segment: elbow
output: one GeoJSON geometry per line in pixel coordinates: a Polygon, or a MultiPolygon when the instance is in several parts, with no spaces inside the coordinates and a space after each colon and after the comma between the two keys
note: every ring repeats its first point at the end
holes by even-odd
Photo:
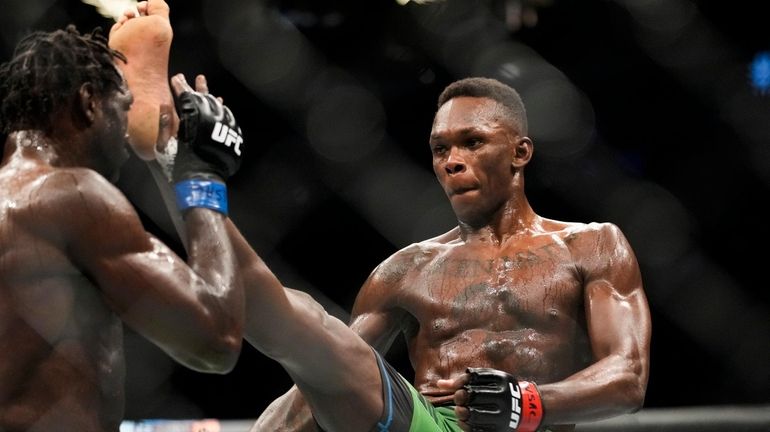
{"type": "Polygon", "coordinates": [[[630,414],[638,411],[644,406],[647,384],[647,371],[646,362],[635,356],[614,355],[605,359],[606,363],[603,368],[609,373],[605,376],[606,379],[601,387],[612,415],[630,414]]]}
{"type": "Polygon", "coordinates": [[[226,375],[234,369],[239,359],[242,347],[242,333],[238,332],[230,332],[227,334],[221,335],[204,346],[198,355],[199,363],[198,371],[205,373],[226,375]]]}
{"type": "Polygon", "coordinates": [[[637,383],[631,383],[629,387],[624,398],[625,402],[624,404],[624,408],[625,413],[629,414],[634,413],[642,409],[644,403],[646,391],[645,386],[638,385],[637,383]]]}
{"type": "Polygon", "coordinates": [[[629,370],[621,380],[620,393],[618,400],[621,401],[622,411],[625,413],[634,413],[642,409],[645,400],[647,384],[647,379],[646,374],[641,371],[641,368],[633,368],[630,372],[629,370]]]}

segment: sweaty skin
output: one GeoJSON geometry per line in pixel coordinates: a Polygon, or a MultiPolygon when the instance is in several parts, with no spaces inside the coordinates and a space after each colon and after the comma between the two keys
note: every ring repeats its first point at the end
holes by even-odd
{"type": "MultiPolygon", "coordinates": [[[[467,420],[467,396],[463,390],[466,367],[492,367],[537,384],[545,407],[544,425],[555,431],[574,430],[573,423],[595,420],[639,409],[643,402],[649,371],[650,317],[637,261],[627,240],[615,225],[608,223],[570,223],[542,218],[532,210],[524,193],[523,169],[532,157],[532,142],[501,117],[497,102],[488,98],[458,97],[447,101],[436,113],[430,139],[434,171],[458,218],[458,227],[440,236],[405,247],[381,263],[362,286],[352,310],[351,329],[384,354],[398,335],[404,335],[415,376],[414,386],[436,405],[455,402],[459,420],[467,420]]],[[[295,387],[268,407],[251,431],[317,431],[308,411],[302,409],[302,396],[295,387]]]]}
{"type": "MultiPolygon", "coordinates": [[[[143,160],[155,160],[155,146],[159,139],[159,119],[161,112],[161,106],[173,107],[174,103],[168,80],[168,64],[173,32],[169,19],[169,8],[165,0],[149,0],[137,3],[138,18],[132,10],[127,10],[121,18],[111,28],[109,38],[110,47],[121,52],[128,58],[128,62],[119,64],[128,83],[129,89],[135,94],[135,101],[129,113],[129,142],[136,153],[143,160]]],[[[178,118],[175,111],[171,110],[173,134],[178,126],[178,118]]]]}
{"type": "Polygon", "coordinates": [[[235,364],[241,349],[244,297],[235,273],[235,256],[225,233],[225,216],[206,209],[192,209],[184,216],[190,243],[189,265],[146,231],[130,203],[108,179],[114,180],[128,154],[126,144],[127,114],[133,98],[125,85],[102,99],[95,96],[87,83],[82,86],[78,101],[58,111],[50,134],[35,130],[13,131],[7,138],[0,173],[0,385],[0,431],[118,432],[124,408],[123,322],[144,336],[182,364],[202,372],[227,373],[235,364]],[[81,107],[83,123],[75,126],[70,115],[81,107]]]}
{"type": "Polygon", "coordinates": [[[395,309],[401,316],[397,321],[406,337],[415,373],[415,386],[424,394],[432,396],[434,403],[447,402],[454,395],[436,387],[436,380],[461,374],[469,364],[516,372],[517,378],[547,382],[557,381],[590,364],[591,355],[585,321],[581,280],[578,271],[582,264],[573,261],[573,252],[580,254],[580,236],[591,236],[594,243],[601,229],[598,225],[591,228],[538,219],[525,240],[504,239],[501,245],[490,239],[463,240],[458,230],[437,239],[421,243],[403,251],[388,261],[365,287],[357,304],[353,326],[363,331],[368,330],[377,316],[365,310],[369,307],[395,309]]]}

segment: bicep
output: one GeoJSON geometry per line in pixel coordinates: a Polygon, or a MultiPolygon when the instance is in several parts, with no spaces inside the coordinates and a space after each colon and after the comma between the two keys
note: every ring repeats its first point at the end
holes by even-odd
{"type": "Polygon", "coordinates": [[[621,295],[609,284],[605,282],[598,282],[589,287],[586,302],[588,330],[594,356],[599,359],[612,355],[620,355],[624,357],[635,358],[646,357],[649,350],[650,332],[650,317],[646,297],[641,289],[633,290],[625,295],[621,295]]]}
{"type": "Polygon", "coordinates": [[[352,311],[350,322],[350,327],[365,341],[381,353],[386,352],[402,330],[404,312],[400,309],[391,305],[389,294],[391,290],[377,285],[381,283],[374,277],[370,277],[358,293],[352,311]]]}
{"type": "Polygon", "coordinates": [[[146,231],[134,209],[117,189],[110,189],[102,184],[103,191],[81,186],[76,202],[70,203],[80,209],[75,218],[67,223],[66,248],[71,260],[94,284],[101,292],[108,305],[130,325],[138,329],[151,331],[149,323],[159,323],[178,315],[180,311],[205,313],[196,300],[196,287],[204,283],[181,258],[169,248],[146,231]]]}
{"type": "Polygon", "coordinates": [[[601,234],[598,247],[603,251],[598,256],[595,266],[587,270],[585,290],[586,313],[589,334],[595,357],[601,358],[614,354],[635,358],[646,358],[649,350],[650,330],[650,316],[648,303],[643,288],[641,275],[637,260],[629,244],[617,227],[609,226],[601,234]]]}

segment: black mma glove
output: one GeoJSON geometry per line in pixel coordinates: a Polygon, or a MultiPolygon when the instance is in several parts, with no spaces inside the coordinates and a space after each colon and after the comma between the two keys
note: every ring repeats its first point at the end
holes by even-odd
{"type": "Polygon", "coordinates": [[[468,383],[464,387],[469,397],[467,407],[470,413],[467,423],[473,432],[533,432],[537,430],[543,418],[543,407],[540,395],[534,383],[519,381],[511,375],[499,370],[488,368],[468,368],[466,372],[470,375],[468,383]]]}
{"type": "Polygon", "coordinates": [[[203,93],[186,91],[178,95],[178,109],[180,120],[178,136],[178,148],[172,175],[175,182],[191,178],[210,178],[213,174],[225,181],[240,168],[243,140],[241,131],[231,111],[212,95],[203,93]]]}
{"type": "Polygon", "coordinates": [[[240,166],[243,140],[240,129],[231,111],[212,95],[197,92],[185,91],[178,96],[178,107],[180,122],[177,143],[177,149],[172,172],[178,207],[183,212],[191,208],[198,207],[208,208],[227,215],[228,211],[227,190],[224,181],[234,174],[240,166]]]}

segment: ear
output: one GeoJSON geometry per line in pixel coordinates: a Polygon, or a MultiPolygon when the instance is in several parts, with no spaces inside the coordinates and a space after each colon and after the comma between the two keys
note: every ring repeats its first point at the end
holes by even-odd
{"type": "Polygon", "coordinates": [[[91,83],[83,83],[79,90],[75,108],[77,109],[85,121],[87,126],[89,126],[96,120],[97,104],[97,100],[95,90],[91,83]]]}
{"type": "Polygon", "coordinates": [[[515,136],[516,143],[514,143],[512,165],[515,168],[521,168],[528,164],[533,154],[534,149],[532,140],[528,137],[515,136]]]}

